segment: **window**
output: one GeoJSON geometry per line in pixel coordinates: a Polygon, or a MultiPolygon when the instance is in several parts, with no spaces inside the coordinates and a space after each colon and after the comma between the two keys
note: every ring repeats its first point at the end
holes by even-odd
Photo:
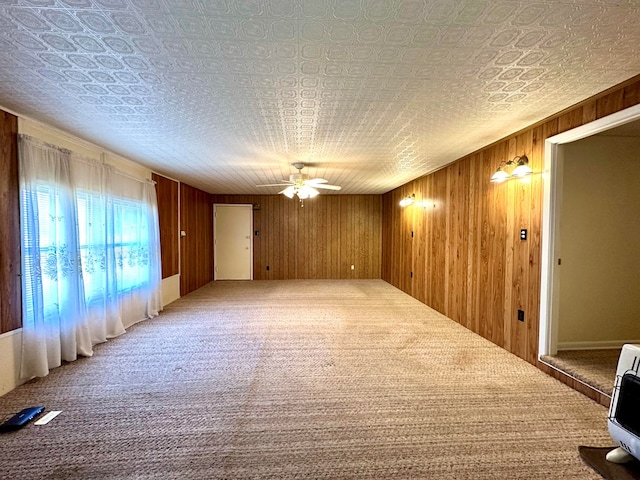
{"type": "MultiPolygon", "coordinates": [[[[80,260],[85,300],[87,306],[116,294],[122,294],[148,285],[150,278],[150,261],[149,228],[146,212],[147,204],[127,199],[116,199],[106,200],[99,195],[86,191],[80,191],[75,194],[77,217],[79,259],[75,258],[72,249],[60,236],[65,234],[63,226],[58,225],[64,220],[61,216],[60,196],[54,186],[39,184],[35,193],[38,211],[37,232],[24,231],[23,247],[27,275],[40,275],[43,281],[35,283],[42,286],[39,294],[30,288],[25,292],[28,297],[35,295],[41,296],[45,311],[57,310],[63,300],[57,285],[58,272],[72,274],[74,260],[80,260]]],[[[27,286],[32,287],[34,282],[27,280],[27,286]]],[[[23,190],[22,195],[27,196],[30,192],[23,190]]],[[[27,301],[27,305],[33,305],[33,301],[27,301]]]]}
{"type": "Polygon", "coordinates": [[[126,199],[113,199],[106,202],[100,196],[84,191],[76,194],[78,222],[80,257],[85,288],[85,296],[87,304],[100,300],[109,295],[125,293],[148,284],[150,263],[149,254],[149,227],[147,221],[146,204],[126,199]],[[114,288],[110,288],[105,272],[111,266],[115,273],[114,288]]]}

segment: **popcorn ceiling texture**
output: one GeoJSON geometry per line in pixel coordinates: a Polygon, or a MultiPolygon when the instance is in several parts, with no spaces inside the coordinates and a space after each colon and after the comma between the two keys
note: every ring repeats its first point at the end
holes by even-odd
{"type": "Polygon", "coordinates": [[[316,0],[1,0],[0,5],[0,105],[26,117],[42,121],[211,193],[276,193],[278,188],[258,189],[254,186],[288,177],[296,160],[313,164],[305,172],[343,186],[342,193],[383,193],[640,73],[640,6],[634,1],[590,1],[316,0]]]}

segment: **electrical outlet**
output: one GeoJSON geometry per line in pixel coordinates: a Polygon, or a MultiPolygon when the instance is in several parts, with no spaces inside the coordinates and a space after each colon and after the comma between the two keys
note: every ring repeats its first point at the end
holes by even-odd
{"type": "Polygon", "coordinates": [[[517,315],[517,319],[522,322],[524,322],[525,318],[525,314],[524,311],[519,309],[517,315]]]}

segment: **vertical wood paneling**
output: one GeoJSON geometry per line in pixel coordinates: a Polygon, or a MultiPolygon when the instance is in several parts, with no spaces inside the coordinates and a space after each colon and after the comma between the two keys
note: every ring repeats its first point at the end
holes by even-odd
{"type": "Polygon", "coordinates": [[[304,202],[304,207],[300,207],[300,202],[280,195],[249,196],[229,195],[212,195],[212,203],[247,203],[260,205],[260,211],[254,210],[254,230],[260,230],[259,238],[254,236],[254,279],[346,279],[351,278],[364,279],[381,278],[381,232],[382,204],[380,195],[322,195],[304,202]],[[260,217],[260,229],[255,221],[260,217]]]}
{"type": "Polygon", "coordinates": [[[437,201],[434,194],[434,176],[430,176],[422,179],[422,205],[421,212],[422,222],[424,226],[418,233],[419,240],[416,241],[416,252],[424,251],[424,261],[417,265],[417,275],[422,278],[421,283],[424,290],[423,296],[425,303],[430,304],[433,298],[432,292],[433,292],[432,284],[436,281],[434,277],[431,273],[434,263],[433,244],[430,240],[430,236],[434,233],[434,220],[437,209],[437,201]]]}
{"type": "Polygon", "coordinates": [[[20,273],[21,269],[20,224],[18,173],[17,135],[17,117],[0,110],[0,258],[0,334],[22,327],[21,290],[20,273]]]}
{"type": "Polygon", "coordinates": [[[469,191],[470,161],[463,161],[447,167],[448,179],[448,196],[447,203],[449,210],[447,215],[446,256],[447,271],[445,275],[445,308],[451,318],[460,323],[466,324],[467,299],[468,281],[467,277],[469,269],[468,244],[469,240],[468,230],[469,216],[470,211],[467,207],[469,203],[469,191]]]}
{"type": "MultiPolygon", "coordinates": [[[[262,263],[262,257],[260,253],[262,252],[264,248],[263,235],[255,235],[255,232],[262,232],[263,228],[262,222],[263,218],[262,209],[262,205],[258,203],[254,205],[253,216],[253,233],[252,231],[253,238],[254,260],[253,271],[261,271],[264,267],[262,263]]],[[[252,202],[242,202],[245,203],[254,203],[252,202]]]]}
{"type": "Polygon", "coordinates": [[[382,236],[383,255],[381,269],[381,278],[385,279],[386,281],[395,285],[395,282],[392,281],[395,270],[393,261],[398,258],[389,254],[395,252],[394,243],[396,237],[393,226],[397,224],[396,219],[398,208],[396,208],[394,201],[395,197],[394,192],[388,194],[387,198],[382,203],[382,217],[383,221],[381,238],[382,236]],[[385,246],[388,253],[385,259],[384,252],[385,246]]]}
{"type": "MultiPolygon", "coordinates": [[[[404,233],[402,245],[403,251],[403,262],[401,274],[401,289],[405,292],[410,294],[412,292],[413,278],[413,268],[414,262],[413,257],[414,235],[414,209],[410,208],[406,208],[402,210],[402,229],[404,233]]],[[[404,196],[407,195],[411,195],[415,192],[406,191],[404,196]]]]}
{"type": "Polygon", "coordinates": [[[180,183],[180,230],[185,231],[186,236],[180,239],[180,291],[181,297],[213,280],[213,205],[210,194],[185,184],[180,183]]]}
{"type": "Polygon", "coordinates": [[[285,227],[285,242],[286,248],[281,257],[286,261],[285,278],[299,278],[298,266],[307,260],[300,255],[300,252],[305,245],[298,242],[299,214],[299,206],[297,201],[290,201],[284,202],[286,197],[281,196],[284,203],[285,213],[284,219],[285,227]]]}
{"type": "Polygon", "coordinates": [[[432,189],[432,193],[435,206],[432,213],[432,233],[429,237],[431,254],[429,274],[431,277],[429,296],[432,302],[431,307],[444,314],[445,312],[446,253],[446,240],[447,214],[446,210],[447,202],[447,193],[446,189],[447,185],[447,169],[442,169],[434,174],[432,189]]]}
{"type": "Polygon", "coordinates": [[[343,198],[339,205],[338,216],[340,222],[339,226],[340,234],[340,262],[338,266],[338,278],[349,278],[355,274],[355,269],[353,275],[350,269],[350,265],[356,263],[355,255],[354,242],[357,228],[354,224],[353,217],[353,210],[352,208],[353,198],[351,196],[343,198]]]}
{"type": "MultiPolygon", "coordinates": [[[[495,233],[492,223],[492,210],[486,205],[495,203],[495,190],[482,181],[478,197],[481,206],[478,210],[481,227],[477,240],[480,252],[480,262],[476,267],[478,279],[478,286],[476,290],[478,306],[477,310],[478,320],[478,333],[486,338],[492,338],[494,320],[492,316],[491,304],[492,292],[495,287],[491,284],[493,267],[491,263],[491,250],[495,233]]],[[[482,175],[485,179],[492,174],[495,169],[493,163],[495,158],[488,152],[484,152],[482,156],[482,175]]]]}
{"type": "MultiPolygon", "coordinates": [[[[508,336],[505,331],[505,340],[510,337],[508,349],[525,359],[528,358],[528,333],[527,325],[532,321],[529,317],[532,313],[527,307],[529,293],[528,289],[530,272],[529,266],[530,224],[532,200],[531,195],[531,188],[534,182],[531,177],[521,181],[509,182],[510,186],[513,185],[513,191],[511,197],[516,203],[508,210],[513,212],[513,226],[509,230],[507,244],[512,246],[513,255],[511,265],[511,285],[507,284],[507,289],[510,293],[510,308],[505,316],[505,325],[510,325],[508,336]],[[523,310],[525,314],[525,322],[518,321],[514,322],[508,319],[517,318],[518,310],[523,310]],[[519,233],[521,229],[526,229],[528,238],[525,242],[520,240],[519,233]]],[[[521,135],[516,138],[516,152],[534,155],[532,147],[532,135],[521,135]]]]}
{"type": "MultiPolygon", "coordinates": [[[[326,206],[325,209],[328,223],[326,247],[327,253],[327,277],[331,278],[335,273],[340,271],[340,266],[342,262],[341,253],[341,220],[339,215],[341,200],[338,196],[331,196],[323,197],[323,202],[326,206]]],[[[371,253],[379,257],[381,253],[381,249],[371,253]]],[[[364,273],[358,270],[356,274],[360,275],[364,273]]],[[[378,232],[381,227],[378,225],[378,232]]],[[[381,263],[379,259],[378,266],[381,263]]]]}
{"type": "MultiPolygon", "coordinates": [[[[529,273],[528,283],[525,287],[528,295],[528,302],[525,306],[525,310],[528,314],[527,329],[527,355],[524,359],[536,365],[538,354],[539,322],[540,299],[541,293],[540,288],[530,288],[534,285],[541,285],[541,263],[543,196],[543,181],[532,183],[529,210],[530,214],[529,223],[529,238],[527,242],[528,250],[527,266],[529,273]]],[[[544,155],[544,136],[542,127],[538,126],[532,130],[532,144],[531,148],[532,154],[531,167],[536,172],[542,172],[544,167],[542,162],[544,155]]]]}
{"type": "MultiPolygon", "coordinates": [[[[596,102],[596,108],[597,116],[600,117],[608,115],[614,113],[623,109],[624,101],[624,90],[618,90],[600,98],[596,102]]],[[[561,130],[569,130],[567,129],[563,129],[561,124],[561,130]]]]}
{"type": "Polygon", "coordinates": [[[468,231],[469,239],[468,243],[469,259],[469,265],[467,273],[467,292],[468,298],[465,326],[475,332],[479,332],[479,300],[481,291],[481,286],[479,280],[479,266],[481,262],[480,235],[482,226],[481,222],[480,211],[481,200],[483,193],[483,188],[486,181],[483,172],[484,163],[481,155],[476,154],[470,158],[470,178],[469,201],[468,231]]]}
{"type": "Polygon", "coordinates": [[[156,189],[158,205],[162,268],[162,279],[175,275],[179,273],[179,239],[178,216],[178,197],[179,183],[175,181],[154,173],[151,178],[156,182],[156,189]]]}
{"type": "Polygon", "coordinates": [[[487,147],[425,177],[417,179],[382,196],[382,278],[477,333],[580,390],[585,390],[565,375],[548,369],[537,361],[540,298],[542,217],[544,147],[545,139],[633,105],[640,103],[640,77],[586,101],[553,117],[487,147]],[[524,182],[514,180],[499,184],[490,184],[489,179],[501,161],[525,153],[535,173],[524,182]],[[422,205],[402,208],[397,204],[403,196],[414,192],[435,204],[435,208],[426,208],[422,205]],[[409,289],[403,275],[408,265],[413,267],[416,280],[409,289]],[[406,242],[406,232],[416,230],[412,245],[406,242]],[[527,228],[528,240],[520,241],[519,230],[527,228]],[[517,321],[517,310],[525,311],[525,322],[517,321]]]}
{"type": "Polygon", "coordinates": [[[412,270],[414,274],[412,282],[412,288],[410,294],[419,300],[425,302],[426,279],[427,279],[425,272],[427,265],[426,243],[424,238],[428,229],[427,221],[428,217],[427,209],[428,201],[428,193],[426,190],[426,182],[415,182],[415,190],[416,200],[418,203],[418,207],[414,209],[413,220],[413,225],[414,235],[412,244],[413,252],[413,259],[412,270]]]}
{"type": "Polygon", "coordinates": [[[627,108],[640,103],[640,90],[637,83],[633,83],[624,86],[623,91],[623,108],[627,108]]]}
{"type": "MultiPolygon", "coordinates": [[[[384,202],[384,222],[388,223],[383,228],[388,237],[384,239],[384,244],[388,246],[393,252],[400,252],[399,241],[401,236],[397,230],[399,227],[399,221],[401,209],[397,205],[400,199],[401,190],[397,189],[389,194],[388,202],[384,202]],[[387,228],[392,225],[396,228],[387,228]]],[[[399,269],[397,265],[391,261],[383,262],[385,268],[386,274],[383,278],[389,279],[389,282],[397,286],[399,283],[399,269]]],[[[398,260],[397,254],[394,260],[398,260]]]]}

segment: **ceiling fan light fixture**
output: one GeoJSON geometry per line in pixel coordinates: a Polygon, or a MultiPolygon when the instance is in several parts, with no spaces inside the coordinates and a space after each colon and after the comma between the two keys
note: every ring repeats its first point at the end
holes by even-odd
{"type": "Polygon", "coordinates": [[[298,197],[302,200],[302,199],[313,198],[319,194],[318,190],[314,188],[307,186],[302,186],[298,188],[296,193],[298,197]]]}
{"type": "Polygon", "coordinates": [[[292,198],[293,198],[296,193],[296,188],[293,186],[289,186],[281,192],[282,194],[291,199],[292,198]]]}
{"type": "Polygon", "coordinates": [[[335,185],[330,185],[326,179],[322,178],[310,178],[306,173],[302,173],[301,170],[305,165],[301,163],[292,164],[299,172],[289,176],[289,180],[282,180],[282,183],[265,184],[255,185],[258,187],[265,187],[286,186],[286,188],[278,193],[286,196],[291,199],[296,196],[301,200],[317,197],[320,193],[319,189],[339,191],[342,187],[335,185]]]}

